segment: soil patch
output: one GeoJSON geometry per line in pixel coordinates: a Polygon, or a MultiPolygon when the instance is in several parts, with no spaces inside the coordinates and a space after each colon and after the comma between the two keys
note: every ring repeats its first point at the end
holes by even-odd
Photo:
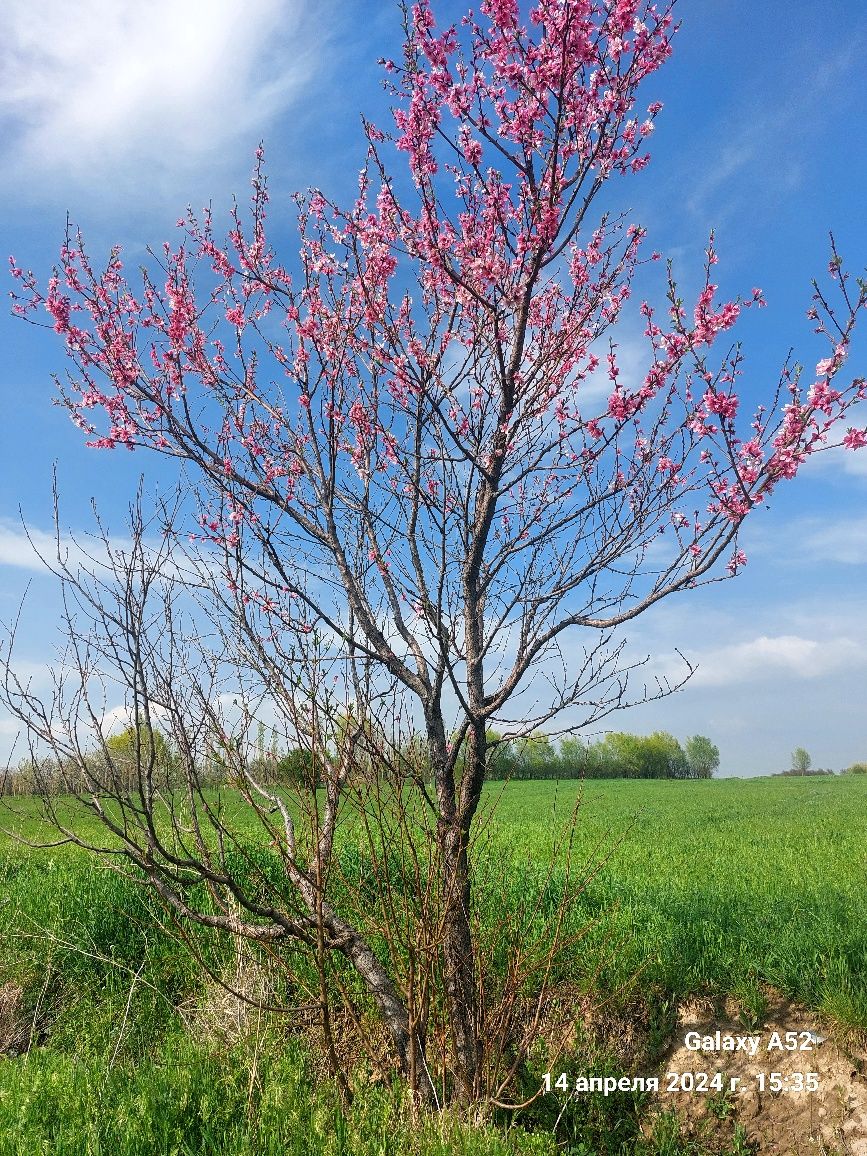
{"type": "Polygon", "coordinates": [[[863,1038],[842,1039],[839,1030],[822,1021],[821,1015],[770,993],[764,1015],[756,1022],[743,1015],[734,1000],[727,1002],[722,1015],[716,1015],[713,1006],[694,999],[680,1006],[675,1042],[660,1068],[660,1103],[666,1110],[674,1106],[695,1133],[710,1138],[730,1132],[739,1123],[756,1152],[783,1156],[867,1156],[867,1041],[863,1038]],[[722,1087],[697,1090],[700,1073],[722,1076],[722,1087]]]}

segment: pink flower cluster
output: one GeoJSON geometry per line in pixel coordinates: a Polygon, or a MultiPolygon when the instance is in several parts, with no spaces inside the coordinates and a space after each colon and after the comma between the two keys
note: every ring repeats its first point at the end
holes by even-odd
{"type": "MultiPolygon", "coordinates": [[[[855,316],[867,302],[867,289],[849,300],[843,266],[835,254],[830,265],[847,314],[822,328],[833,312],[821,296],[811,314],[832,345],[808,390],[800,388],[794,369],[779,384],[786,405],[756,412],[750,431],[741,431],[740,353],[716,353],[745,307],[763,304],[761,294],[720,302],[710,272],[718,258],[711,237],[701,290],[690,314],[669,275],[667,314],[640,304],[649,363],[630,378],[611,333],[629,306],[646,236],[642,226],[594,216],[599,188],[610,175],[639,172],[661,103],[639,104],[639,87],[671,54],[671,6],[636,0],[481,0],[479,16],[440,30],[430,0],[413,4],[402,60],[385,66],[395,107],[392,132],[366,124],[368,152],[354,203],[341,209],[317,189],[296,199],[301,249],[291,276],[270,246],[263,155],[257,153],[249,215],[235,208],[225,239],[216,239],[210,213],[183,219],[183,243],[164,247],[134,293],[115,249],[100,273],[92,267],[80,236],[68,237],[45,291],[13,262],[13,309],[27,318],[46,312],[79,372],[65,403],[94,446],[146,446],[177,455],[198,454],[226,501],[203,528],[232,546],[262,499],[292,512],[309,529],[329,501],[365,510],[375,498],[391,513],[396,502],[448,523],[475,483],[498,496],[497,540],[518,551],[531,548],[549,511],[586,508],[610,525],[628,525],[642,559],[652,533],[678,537],[677,557],[698,569],[714,556],[715,531],[730,544],[736,527],[754,505],[832,439],[849,408],[866,394],[863,381],[841,381],[855,316]],[[413,181],[396,181],[389,169],[396,153],[413,181]],[[595,409],[598,372],[609,398],[595,409]],[[237,502],[239,487],[256,499],[237,502]]],[[[374,573],[398,582],[386,549],[371,546],[374,573]]],[[[850,426],[838,443],[855,450],[867,445],[867,431],[850,426]]],[[[747,559],[737,550],[728,567],[733,574],[747,559]]]]}

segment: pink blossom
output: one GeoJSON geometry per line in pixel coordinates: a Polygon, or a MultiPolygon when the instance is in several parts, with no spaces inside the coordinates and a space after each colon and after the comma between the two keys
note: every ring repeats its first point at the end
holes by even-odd
{"type": "Polygon", "coordinates": [[[838,345],[835,349],[833,356],[819,361],[816,367],[816,377],[830,375],[834,373],[839,369],[846,357],[847,351],[845,345],[838,345]]]}
{"type": "Polygon", "coordinates": [[[45,301],[45,308],[53,317],[55,322],[54,328],[57,333],[65,333],[69,328],[71,305],[70,298],[58,292],[59,279],[55,273],[49,280],[48,291],[45,301]]]}
{"type": "Polygon", "coordinates": [[[631,399],[627,398],[620,389],[610,395],[608,402],[608,411],[609,415],[619,421],[628,419],[635,411],[635,407],[631,399]]]}
{"type": "Polygon", "coordinates": [[[858,429],[850,427],[847,431],[842,440],[842,445],[847,448],[853,450],[864,448],[867,444],[867,428],[863,429],[858,429]]]}
{"type": "Polygon", "coordinates": [[[734,394],[724,394],[709,387],[703,398],[703,403],[708,414],[716,414],[725,419],[732,420],[736,417],[740,399],[734,394]]]}
{"type": "Polygon", "coordinates": [[[816,382],[810,388],[808,398],[811,406],[830,417],[833,413],[835,405],[839,402],[842,396],[840,392],[832,388],[825,382],[816,382]]]}
{"type": "Polygon", "coordinates": [[[734,552],[727,565],[727,569],[730,575],[736,574],[740,568],[746,565],[747,561],[747,557],[743,550],[738,550],[734,552]]]}

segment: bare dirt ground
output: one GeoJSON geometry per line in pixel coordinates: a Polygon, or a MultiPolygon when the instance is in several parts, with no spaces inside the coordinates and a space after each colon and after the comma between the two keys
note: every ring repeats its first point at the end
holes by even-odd
{"type": "Polygon", "coordinates": [[[867,1156],[867,1040],[854,1034],[847,1037],[816,1014],[770,993],[763,1019],[746,1027],[735,1003],[727,1004],[721,1017],[714,1014],[714,1008],[695,1000],[680,1006],[675,1042],[661,1064],[660,1105],[667,1110],[674,1106],[698,1136],[706,1137],[712,1150],[713,1141],[731,1135],[736,1124],[740,1124],[753,1151],[776,1156],[867,1156]],[[688,1049],[683,1041],[689,1031],[713,1038],[718,1030],[722,1036],[760,1037],[755,1056],[743,1048],[735,1051],[700,1051],[688,1049]],[[723,1092],[667,1091],[666,1073],[702,1072],[723,1074],[723,1092]],[[767,1049],[776,1031],[784,1042],[786,1032],[812,1032],[822,1043],[798,1037],[798,1050],[767,1049]],[[816,1076],[818,1091],[799,1090],[810,1072],[816,1076]],[[771,1073],[778,1073],[784,1090],[771,1091],[771,1073]],[[730,1091],[730,1077],[737,1077],[736,1091],[730,1091]],[[812,1044],[811,1050],[799,1050],[803,1044],[812,1044]],[[762,1092],[759,1078],[763,1073],[765,1088],[762,1092]]]}

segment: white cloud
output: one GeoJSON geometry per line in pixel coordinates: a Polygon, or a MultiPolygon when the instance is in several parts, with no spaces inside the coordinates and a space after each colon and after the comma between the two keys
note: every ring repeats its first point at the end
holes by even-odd
{"type": "MultiPolygon", "coordinates": [[[[124,704],[104,710],[98,718],[99,731],[104,738],[119,734],[131,727],[133,723],[133,713],[128,705],[124,704]]],[[[156,722],[167,716],[168,712],[155,703],[149,703],[149,712],[152,719],[156,722]]],[[[86,736],[81,736],[85,743],[93,734],[92,728],[88,727],[86,736]]]]}
{"type": "MultiPolygon", "coordinates": [[[[123,559],[129,557],[133,549],[132,538],[113,535],[103,538],[97,533],[83,531],[76,536],[62,533],[58,542],[55,534],[31,527],[25,528],[0,517],[0,565],[47,574],[61,572],[58,555],[69,573],[84,576],[89,573],[95,577],[110,580],[113,569],[123,574],[123,559]]],[[[145,555],[164,580],[187,576],[189,572],[183,552],[168,551],[162,540],[154,536],[142,541],[145,555]]],[[[217,559],[205,555],[196,559],[196,566],[200,575],[206,571],[219,578],[223,572],[217,559]]]]}
{"type": "Polygon", "coordinates": [[[327,21],[315,20],[301,0],[184,0],[153,0],[144,6],[116,0],[6,0],[0,11],[0,131],[7,142],[2,159],[7,179],[20,181],[25,174],[85,184],[105,195],[113,190],[126,196],[135,185],[143,195],[152,197],[156,183],[189,170],[209,154],[213,160],[233,139],[254,133],[290,104],[313,73],[327,21]]]}
{"type": "MultiPolygon", "coordinates": [[[[635,391],[641,386],[651,363],[651,349],[649,340],[640,336],[636,326],[632,326],[630,330],[621,325],[616,334],[616,360],[621,380],[628,391],[635,391]]],[[[613,387],[609,376],[607,359],[609,352],[608,339],[601,339],[591,347],[599,361],[597,369],[586,378],[579,391],[579,400],[587,417],[593,416],[591,412],[598,405],[604,411],[613,387]]]]}
{"type": "Polygon", "coordinates": [[[819,524],[807,529],[800,540],[802,553],[811,556],[820,561],[853,565],[864,565],[867,561],[867,517],[842,519],[835,522],[819,524]]]}
{"type": "Polygon", "coordinates": [[[56,544],[53,536],[35,530],[30,532],[30,537],[23,529],[15,528],[7,523],[0,523],[0,565],[35,570],[44,572],[46,568],[39,555],[48,560],[54,559],[56,552],[56,544]]]}
{"type": "MultiPolygon", "coordinates": [[[[790,572],[807,568],[813,569],[817,565],[864,566],[867,562],[867,516],[842,513],[836,516],[830,514],[826,517],[804,516],[762,527],[749,527],[743,539],[748,556],[765,559],[784,558],[790,572]]],[[[850,572],[844,576],[858,583],[860,575],[850,572]]]]}
{"type": "MultiPolygon", "coordinates": [[[[841,447],[835,447],[814,455],[807,464],[824,473],[838,475],[842,473],[851,476],[863,478],[867,476],[867,450],[863,449],[854,451],[841,447]]],[[[862,429],[867,421],[867,415],[860,409],[856,411],[850,411],[845,424],[847,428],[851,425],[862,429]]]]}
{"type": "Polygon", "coordinates": [[[793,634],[781,634],[776,636],[762,635],[749,640],[703,651],[684,648],[685,656],[698,669],[690,682],[690,687],[776,682],[781,678],[818,679],[846,668],[862,667],[865,663],[864,649],[852,639],[844,636],[831,637],[820,640],[793,634]]]}
{"type": "MultiPolygon", "coordinates": [[[[62,533],[59,542],[54,533],[44,531],[31,527],[27,528],[0,518],[0,566],[7,566],[45,573],[57,567],[58,549],[61,557],[70,567],[104,565],[107,558],[106,545],[100,538],[83,533],[78,540],[62,533]]],[[[108,544],[114,552],[130,548],[129,539],[111,538],[108,544]]]]}

